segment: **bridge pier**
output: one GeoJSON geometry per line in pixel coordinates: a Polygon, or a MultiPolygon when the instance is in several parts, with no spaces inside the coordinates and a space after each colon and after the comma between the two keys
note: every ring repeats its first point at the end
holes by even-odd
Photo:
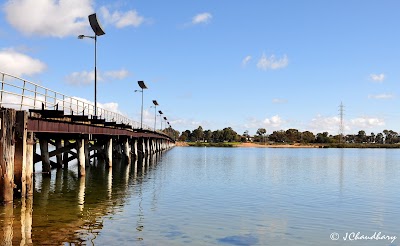
{"type": "Polygon", "coordinates": [[[124,141],[124,151],[125,159],[129,166],[131,163],[131,147],[129,142],[129,138],[126,138],[124,141]]]}
{"type": "Polygon", "coordinates": [[[112,167],[112,154],[113,138],[108,138],[105,147],[105,154],[106,162],[108,165],[108,167],[112,167]]]}
{"type": "Polygon", "coordinates": [[[0,201],[5,202],[13,202],[14,171],[14,160],[15,146],[13,142],[14,140],[14,132],[13,127],[15,123],[15,116],[16,112],[12,109],[1,109],[0,114],[1,133],[0,134],[0,154],[1,152],[0,161],[0,201]]]}
{"type": "Polygon", "coordinates": [[[85,176],[86,172],[85,167],[86,160],[85,155],[85,140],[83,139],[77,139],[76,142],[76,148],[78,159],[78,176],[85,176]]]}

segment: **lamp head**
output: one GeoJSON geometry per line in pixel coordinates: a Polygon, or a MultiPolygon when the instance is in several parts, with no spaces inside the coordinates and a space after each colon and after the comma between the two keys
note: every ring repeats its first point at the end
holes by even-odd
{"type": "Polygon", "coordinates": [[[78,39],[83,39],[84,37],[84,35],[80,35],[79,34],[78,39]]]}

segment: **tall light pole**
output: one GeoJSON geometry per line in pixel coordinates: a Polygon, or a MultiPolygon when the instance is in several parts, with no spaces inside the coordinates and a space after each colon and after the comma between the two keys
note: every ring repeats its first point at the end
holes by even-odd
{"type": "Polygon", "coordinates": [[[143,123],[142,125],[143,121],[143,93],[144,89],[148,89],[147,88],[144,82],[144,81],[138,81],[138,84],[141,89],[142,90],[135,90],[135,92],[140,92],[142,93],[142,97],[141,112],[141,129],[143,129],[143,123]]]}
{"type": "Polygon", "coordinates": [[[164,117],[165,123],[165,129],[166,127],[167,122],[166,124],[167,120],[167,119],[168,118],[164,117]]]}
{"type": "Polygon", "coordinates": [[[155,116],[154,127],[154,131],[156,131],[156,114],[157,116],[156,112],[157,113],[156,109],[159,104],[158,103],[156,100],[153,100],[153,102],[155,110],[155,116]]]}
{"type": "Polygon", "coordinates": [[[162,132],[162,116],[163,112],[161,110],[157,111],[159,112],[160,120],[160,129],[162,132]]]}
{"type": "Polygon", "coordinates": [[[98,21],[95,13],[88,16],[89,22],[93,31],[94,31],[95,36],[80,35],[79,34],[78,39],[89,38],[94,39],[95,43],[94,58],[94,81],[95,85],[94,96],[95,107],[94,108],[94,115],[96,119],[97,117],[97,36],[100,36],[105,34],[104,30],[103,29],[98,21]]]}

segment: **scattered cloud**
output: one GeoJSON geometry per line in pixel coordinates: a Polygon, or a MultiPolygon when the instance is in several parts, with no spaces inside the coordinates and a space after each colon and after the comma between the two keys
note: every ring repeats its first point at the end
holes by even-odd
{"type": "MultiPolygon", "coordinates": [[[[93,83],[94,83],[94,71],[82,71],[78,72],[74,72],[67,76],[65,80],[68,84],[77,85],[89,85],[93,83]]],[[[100,71],[97,72],[97,81],[100,81],[121,80],[129,76],[130,75],[129,71],[125,70],[126,69],[122,69],[120,70],[114,70],[102,72],[100,71]]]]}
{"type": "Polygon", "coordinates": [[[385,74],[381,73],[382,74],[370,74],[369,78],[371,79],[369,80],[373,80],[372,81],[380,83],[384,81],[385,77],[385,74]]]}
{"type": "Polygon", "coordinates": [[[379,126],[384,126],[385,124],[385,123],[384,119],[380,118],[370,117],[357,117],[359,118],[351,119],[350,121],[351,127],[353,127],[357,129],[367,129],[379,126]]]}
{"type": "Polygon", "coordinates": [[[84,31],[88,26],[87,16],[93,12],[92,4],[93,0],[79,0],[57,1],[44,0],[40,1],[36,0],[8,0],[5,4],[3,9],[5,13],[7,21],[16,29],[26,35],[33,35],[57,37],[74,36],[84,31]]]}
{"type": "Polygon", "coordinates": [[[128,71],[125,69],[120,69],[122,70],[108,71],[104,72],[104,77],[106,77],[112,79],[116,79],[120,80],[125,78],[129,76],[130,75],[128,71]]]}
{"type": "Polygon", "coordinates": [[[272,98],[272,103],[277,104],[283,104],[287,103],[287,100],[286,99],[278,98],[274,98],[273,100],[272,98]]]}
{"type": "Polygon", "coordinates": [[[274,56],[276,55],[272,55],[268,57],[264,54],[263,54],[257,64],[257,67],[262,70],[266,70],[271,69],[271,70],[280,69],[285,67],[288,66],[289,61],[286,55],[279,59],[274,56]]]}
{"type": "MultiPolygon", "coordinates": [[[[93,83],[94,81],[94,71],[82,71],[80,72],[74,72],[67,76],[66,79],[66,80],[68,84],[77,85],[88,85],[93,83]]],[[[99,79],[100,82],[100,80],[99,75],[97,79],[99,79]]]]}
{"type": "Polygon", "coordinates": [[[106,23],[109,23],[114,25],[118,28],[123,28],[128,26],[139,27],[144,22],[145,18],[142,16],[140,16],[136,10],[130,10],[126,12],[115,11],[111,13],[110,12],[107,8],[103,6],[103,7],[99,8],[106,23]]]}
{"type": "MultiPolygon", "coordinates": [[[[338,134],[339,130],[340,122],[340,117],[336,116],[326,117],[318,115],[312,119],[307,129],[308,129],[315,133],[323,132],[327,132],[333,135],[338,134]]],[[[352,130],[357,131],[362,129],[365,130],[383,126],[385,125],[385,120],[381,118],[373,117],[359,117],[343,121],[344,128],[345,134],[351,133],[352,130]]]]}
{"type": "Polygon", "coordinates": [[[0,51],[0,67],[2,71],[21,78],[24,74],[29,76],[43,72],[47,68],[46,64],[37,59],[35,59],[25,54],[17,52],[12,49],[4,49],[0,51]]]}
{"type": "Polygon", "coordinates": [[[383,99],[381,100],[389,99],[393,99],[394,97],[394,95],[392,94],[378,94],[376,95],[368,95],[368,98],[371,99],[383,99]]]}
{"type": "Polygon", "coordinates": [[[242,61],[242,66],[244,67],[249,63],[252,58],[253,57],[249,55],[245,57],[242,61]]]}
{"type": "Polygon", "coordinates": [[[206,13],[202,13],[198,14],[192,18],[192,24],[196,25],[197,24],[207,24],[211,22],[212,16],[210,13],[204,12],[206,13]]]}
{"type": "Polygon", "coordinates": [[[244,124],[244,128],[246,129],[250,129],[267,128],[267,131],[279,130],[283,128],[283,125],[287,122],[278,115],[276,115],[269,118],[265,118],[264,120],[260,120],[253,118],[249,119],[247,123],[244,124]]]}

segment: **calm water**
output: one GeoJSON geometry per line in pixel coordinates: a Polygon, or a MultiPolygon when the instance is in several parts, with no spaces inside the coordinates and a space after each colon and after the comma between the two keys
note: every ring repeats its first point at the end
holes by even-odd
{"type": "Polygon", "coordinates": [[[137,164],[142,170],[137,171],[132,167],[115,161],[112,170],[101,164],[89,167],[85,179],[78,179],[75,165],[70,165],[69,171],[54,171],[51,178],[42,178],[41,174],[36,174],[34,199],[14,203],[13,207],[0,207],[0,238],[4,245],[71,245],[273,245],[400,245],[400,150],[372,149],[274,149],[252,148],[202,148],[176,147],[169,151],[137,164]],[[370,237],[380,232],[380,236],[399,237],[393,241],[386,239],[348,241],[357,237],[351,232],[370,237]],[[348,232],[351,237],[343,240],[348,232]]]}

